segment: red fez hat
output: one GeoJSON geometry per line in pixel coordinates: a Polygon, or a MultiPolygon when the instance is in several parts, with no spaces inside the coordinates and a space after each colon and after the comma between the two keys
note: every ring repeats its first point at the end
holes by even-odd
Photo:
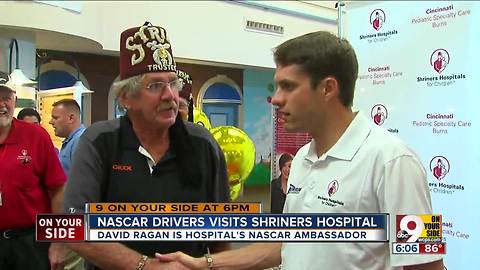
{"type": "Polygon", "coordinates": [[[153,26],[150,22],[145,22],[143,26],[128,29],[122,32],[120,39],[120,78],[121,80],[138,75],[151,72],[176,72],[176,65],[172,51],[171,45],[167,37],[167,34],[165,29],[159,26],[153,26]]]}
{"type": "Polygon", "coordinates": [[[179,92],[179,96],[189,101],[192,91],[192,80],[191,76],[187,73],[183,71],[179,70],[177,70],[177,75],[184,83],[182,90],[179,92]]]}

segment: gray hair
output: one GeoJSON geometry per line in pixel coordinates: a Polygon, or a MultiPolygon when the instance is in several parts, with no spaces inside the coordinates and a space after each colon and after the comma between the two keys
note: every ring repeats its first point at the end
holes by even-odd
{"type": "Polygon", "coordinates": [[[115,79],[112,85],[112,88],[114,92],[116,97],[118,97],[122,94],[124,93],[128,97],[134,96],[139,90],[140,81],[145,78],[146,74],[142,74],[140,75],[134,76],[123,80],[119,80],[119,77],[115,79]]]}
{"type": "MultiPolygon", "coordinates": [[[[122,80],[120,80],[119,76],[116,77],[111,87],[111,92],[112,90],[116,98],[119,98],[123,93],[127,97],[131,97],[137,94],[137,92],[141,89],[139,88],[140,84],[140,81],[145,78],[146,74],[140,74],[142,75],[138,75],[122,80]]],[[[123,104],[119,104],[122,106],[123,108],[123,104]]]]}

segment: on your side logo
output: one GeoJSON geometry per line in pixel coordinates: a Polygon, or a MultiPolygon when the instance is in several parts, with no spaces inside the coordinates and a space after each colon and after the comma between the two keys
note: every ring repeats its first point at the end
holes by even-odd
{"type": "Polygon", "coordinates": [[[450,61],[450,56],[447,50],[443,49],[437,49],[431,54],[430,59],[430,64],[434,69],[439,74],[443,72],[443,71],[449,63],[450,61]]]}
{"type": "Polygon", "coordinates": [[[381,9],[374,9],[370,15],[370,23],[375,30],[377,31],[382,27],[385,22],[386,16],[385,17],[385,12],[381,9]]]}

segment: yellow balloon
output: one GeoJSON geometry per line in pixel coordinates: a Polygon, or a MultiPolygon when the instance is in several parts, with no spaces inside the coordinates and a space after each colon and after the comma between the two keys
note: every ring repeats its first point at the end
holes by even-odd
{"type": "Polygon", "coordinates": [[[255,157],[255,148],[253,142],[244,131],[232,126],[220,126],[209,130],[220,146],[225,156],[230,187],[231,196],[240,191],[241,187],[254,167],[255,157]]]}
{"type": "Polygon", "coordinates": [[[230,197],[232,201],[236,200],[240,194],[241,189],[242,185],[243,184],[239,183],[238,184],[231,186],[230,187],[230,197]]]}
{"type": "Polygon", "coordinates": [[[196,108],[195,107],[193,111],[194,123],[204,126],[204,127],[209,130],[211,129],[211,125],[209,120],[205,113],[202,111],[196,108]]]}

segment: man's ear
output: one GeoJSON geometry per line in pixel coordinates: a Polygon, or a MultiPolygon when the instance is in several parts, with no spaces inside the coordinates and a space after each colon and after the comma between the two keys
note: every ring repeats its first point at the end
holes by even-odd
{"type": "Polygon", "coordinates": [[[119,93],[118,100],[119,104],[126,109],[130,108],[129,107],[129,100],[126,96],[126,93],[122,91],[123,92],[119,93]]]}
{"type": "Polygon", "coordinates": [[[73,121],[76,117],[76,115],[72,112],[70,112],[68,116],[68,119],[73,122],[73,121]]]}
{"type": "Polygon", "coordinates": [[[322,84],[324,85],[323,89],[326,100],[328,101],[334,98],[338,98],[339,96],[339,85],[337,80],[335,79],[337,78],[332,77],[328,76],[330,77],[327,77],[322,80],[322,84]]]}

